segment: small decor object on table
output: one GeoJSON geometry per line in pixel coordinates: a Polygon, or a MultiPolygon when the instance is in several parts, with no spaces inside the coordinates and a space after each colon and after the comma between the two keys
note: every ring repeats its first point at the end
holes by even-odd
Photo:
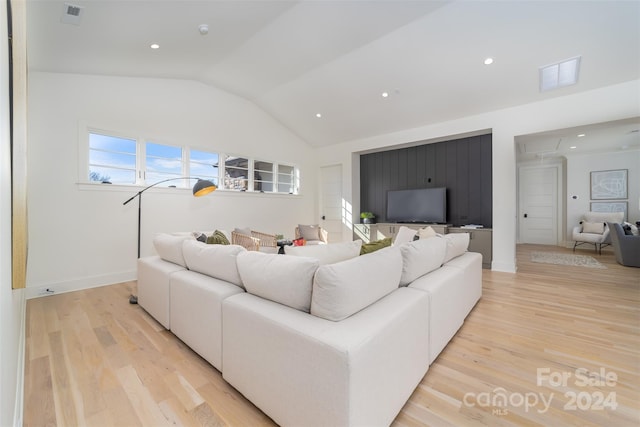
{"type": "Polygon", "coordinates": [[[363,212],[360,214],[361,222],[364,224],[375,224],[375,215],[371,212],[363,212]]]}
{"type": "Polygon", "coordinates": [[[284,247],[285,246],[289,246],[293,245],[293,241],[289,239],[284,239],[282,235],[276,235],[281,237],[277,240],[278,252],[278,254],[285,254],[284,247]]]}

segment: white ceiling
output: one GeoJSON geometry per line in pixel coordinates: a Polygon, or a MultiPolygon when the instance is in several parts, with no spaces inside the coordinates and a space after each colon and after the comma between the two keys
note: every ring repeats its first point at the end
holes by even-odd
{"type": "MultiPolygon", "coordinates": [[[[28,58],[30,70],[76,73],[192,79],[221,88],[254,102],[313,146],[329,145],[588,90],[640,78],[640,1],[544,1],[308,0],[304,1],[188,0],[90,0],[66,2],[83,7],[80,25],[61,23],[65,2],[53,0],[27,0],[28,58]],[[582,60],[578,84],[544,93],[538,91],[538,67],[580,55],[582,60]],[[209,34],[203,36],[197,31],[200,24],[209,24],[209,34]],[[483,62],[487,56],[496,60],[487,67],[483,62]],[[150,43],[158,43],[161,49],[149,49],[150,43]],[[385,99],[380,95],[384,90],[391,95],[385,99]]],[[[543,135],[553,140],[558,135],[543,135]]],[[[526,142],[533,151],[533,141],[526,142]]]]}

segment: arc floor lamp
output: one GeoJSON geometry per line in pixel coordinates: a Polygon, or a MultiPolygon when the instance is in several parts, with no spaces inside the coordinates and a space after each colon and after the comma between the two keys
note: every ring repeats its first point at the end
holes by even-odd
{"type": "MultiPolygon", "coordinates": [[[[193,177],[178,177],[174,178],[171,178],[159,181],[140,190],[133,196],[124,202],[123,205],[126,205],[137,197],[138,199],[138,217],[137,240],[137,257],[140,258],[141,236],[141,207],[142,193],[153,187],[165,182],[184,179],[193,180],[197,180],[197,181],[193,188],[193,193],[194,197],[200,197],[210,193],[217,189],[216,185],[211,181],[193,177]]],[[[137,296],[132,295],[130,298],[130,303],[135,304],[137,303],[137,296]]]]}

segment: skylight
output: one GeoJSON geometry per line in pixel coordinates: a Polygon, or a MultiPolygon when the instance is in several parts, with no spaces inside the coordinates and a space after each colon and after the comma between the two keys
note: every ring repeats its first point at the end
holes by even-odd
{"type": "Polygon", "coordinates": [[[541,92],[575,84],[578,79],[581,56],[578,56],[564,61],[539,68],[540,84],[540,90],[541,92]]]}

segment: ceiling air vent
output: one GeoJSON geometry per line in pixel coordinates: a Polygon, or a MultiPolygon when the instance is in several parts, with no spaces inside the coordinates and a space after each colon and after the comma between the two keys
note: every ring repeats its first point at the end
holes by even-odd
{"type": "Polygon", "coordinates": [[[576,84],[578,80],[579,70],[581,57],[579,56],[564,61],[539,68],[540,84],[540,91],[543,92],[549,90],[571,85],[576,84]]]}
{"type": "Polygon", "coordinates": [[[77,25],[79,25],[83,14],[83,7],[66,3],[63,6],[63,11],[61,19],[62,24],[63,23],[77,25]]]}

